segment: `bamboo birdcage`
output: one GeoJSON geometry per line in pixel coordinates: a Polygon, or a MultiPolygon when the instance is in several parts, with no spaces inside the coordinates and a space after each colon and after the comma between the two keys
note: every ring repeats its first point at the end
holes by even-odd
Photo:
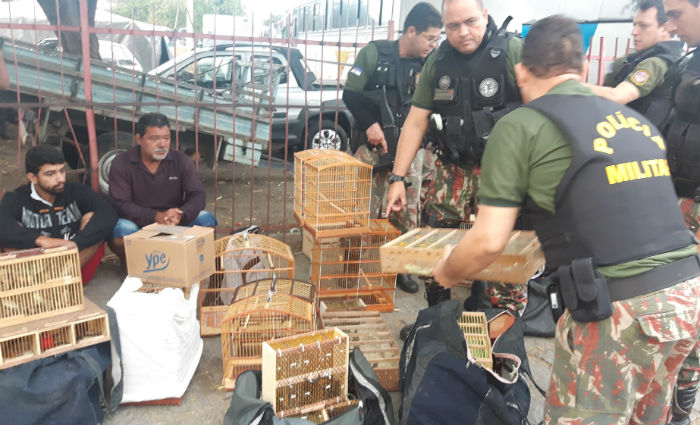
{"type": "Polygon", "coordinates": [[[358,290],[390,293],[391,304],[383,303],[383,307],[376,307],[377,304],[366,303],[369,309],[378,309],[382,311],[393,311],[393,294],[396,282],[396,274],[383,272],[381,268],[379,250],[381,246],[399,236],[401,232],[385,219],[372,219],[369,224],[369,230],[357,235],[332,238],[333,243],[325,243],[326,239],[319,239],[314,242],[311,254],[311,282],[316,285],[319,296],[340,295],[354,295],[359,298],[358,290]]]}
{"type": "MultiPolygon", "coordinates": [[[[425,276],[431,275],[434,267],[444,255],[446,245],[456,246],[468,231],[467,229],[431,228],[419,228],[411,231],[389,242],[380,249],[382,269],[388,272],[415,274],[425,276]]],[[[467,278],[471,280],[494,281],[519,284],[527,282],[540,268],[544,266],[545,260],[541,245],[534,231],[514,231],[500,256],[487,267],[467,278]]]]}
{"type": "Polygon", "coordinates": [[[308,150],[295,154],[295,216],[301,225],[307,229],[315,238],[340,236],[356,234],[368,228],[370,212],[370,194],[372,166],[368,165],[341,151],[308,150]]]}
{"type": "Polygon", "coordinates": [[[219,334],[221,321],[225,315],[228,307],[233,301],[236,289],[251,282],[263,279],[278,278],[293,278],[295,265],[294,258],[290,247],[282,242],[267,236],[255,234],[239,233],[216,240],[215,245],[216,270],[209,279],[204,288],[200,290],[199,299],[201,335],[206,336],[219,334]]]}
{"type": "Polygon", "coordinates": [[[84,309],[84,301],[78,249],[65,246],[55,248],[36,248],[0,255],[0,326],[8,326],[33,320],[84,309]]]}
{"type": "Polygon", "coordinates": [[[100,343],[110,339],[109,323],[107,313],[88,300],[85,300],[84,308],[80,311],[60,314],[6,327],[0,328],[0,370],[42,358],[100,343]]]}
{"type": "Polygon", "coordinates": [[[383,388],[388,391],[398,391],[399,377],[399,364],[401,349],[394,338],[381,313],[376,311],[335,311],[322,313],[322,320],[325,327],[336,327],[347,334],[350,340],[350,349],[359,348],[374,370],[383,388]]]}
{"type": "Polygon", "coordinates": [[[351,409],[359,405],[359,400],[354,399],[342,402],[329,406],[295,415],[289,417],[304,419],[314,423],[323,423],[337,417],[351,409]]]}
{"type": "Polygon", "coordinates": [[[349,341],[348,336],[337,328],[332,328],[275,340],[264,342],[262,349],[262,399],[271,403],[278,417],[294,416],[321,409],[347,401],[349,341]]]}
{"type": "Polygon", "coordinates": [[[458,324],[464,335],[467,346],[472,358],[478,363],[489,369],[493,369],[493,363],[491,345],[488,330],[488,326],[485,314],[482,312],[463,312],[461,316],[458,320],[458,324]]]}
{"type": "MultiPolygon", "coordinates": [[[[316,292],[315,288],[311,283],[285,278],[278,278],[274,277],[269,279],[263,279],[237,287],[232,296],[232,303],[254,295],[279,294],[287,294],[304,300],[316,306],[316,292]]],[[[221,333],[221,322],[226,314],[228,306],[218,306],[202,307],[200,314],[200,335],[205,336],[215,335],[221,333]]]]}
{"type": "Polygon", "coordinates": [[[261,354],[262,342],[269,340],[294,335],[315,330],[316,312],[314,304],[307,301],[288,294],[269,294],[265,293],[248,297],[235,302],[228,307],[227,313],[221,323],[221,332],[223,371],[223,386],[227,389],[232,389],[239,374],[247,370],[260,370],[262,361],[261,354]]]}

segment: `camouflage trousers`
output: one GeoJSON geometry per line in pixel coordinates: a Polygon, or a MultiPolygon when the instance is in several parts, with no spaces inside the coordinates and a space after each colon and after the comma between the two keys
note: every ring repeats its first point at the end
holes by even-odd
{"type": "MultiPolygon", "coordinates": [[[[423,219],[423,224],[435,227],[456,227],[461,223],[468,222],[472,213],[476,212],[475,202],[479,181],[480,171],[478,167],[468,168],[453,164],[447,164],[434,157],[434,153],[431,152],[433,168],[425,177],[425,193],[423,219]]],[[[524,309],[526,301],[525,285],[499,282],[486,282],[486,299],[493,307],[508,309],[515,311],[524,309]]]]}
{"type": "MultiPolygon", "coordinates": [[[[677,384],[679,388],[684,389],[700,383],[700,344],[695,346],[682,365],[678,375],[677,384]]],[[[700,237],[700,232],[698,223],[700,223],[700,204],[696,203],[693,199],[687,198],[679,198],[679,205],[683,214],[686,224],[691,229],[695,229],[695,236],[700,237]]],[[[700,244],[698,248],[700,251],[700,244]]]]}
{"type": "Polygon", "coordinates": [[[599,322],[583,323],[574,321],[567,310],[559,320],[556,331],[554,361],[549,389],[545,403],[545,424],[593,424],[597,425],[618,424],[666,424],[670,410],[671,395],[680,366],[697,342],[700,323],[700,278],[694,278],[662,290],[625,300],[614,302],[612,316],[599,322]]]}
{"type": "MultiPolygon", "coordinates": [[[[419,149],[406,175],[406,182],[411,184],[406,188],[406,198],[407,204],[405,209],[399,213],[392,213],[388,220],[403,233],[409,230],[419,227],[420,207],[420,196],[423,177],[427,172],[423,170],[425,154],[425,149],[419,149]]],[[[389,186],[388,180],[391,169],[373,171],[371,193],[370,218],[382,218],[386,209],[386,199],[389,186]]],[[[355,157],[366,164],[375,165],[379,159],[379,154],[370,150],[366,145],[361,145],[355,153],[355,157]]]]}
{"type": "Polygon", "coordinates": [[[478,188],[480,170],[476,167],[470,167],[466,168],[455,164],[446,164],[436,158],[434,162],[434,170],[429,176],[425,191],[425,198],[423,214],[423,223],[435,227],[453,227],[449,225],[440,226],[439,222],[464,222],[469,221],[470,216],[474,211],[476,192],[478,188]]]}

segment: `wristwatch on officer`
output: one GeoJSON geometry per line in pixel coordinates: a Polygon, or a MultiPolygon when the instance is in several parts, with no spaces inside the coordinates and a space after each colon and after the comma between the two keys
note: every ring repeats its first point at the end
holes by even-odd
{"type": "Polygon", "coordinates": [[[406,176],[402,176],[395,174],[392,171],[389,176],[389,180],[388,180],[390,185],[396,182],[403,182],[405,186],[406,184],[406,176]]]}

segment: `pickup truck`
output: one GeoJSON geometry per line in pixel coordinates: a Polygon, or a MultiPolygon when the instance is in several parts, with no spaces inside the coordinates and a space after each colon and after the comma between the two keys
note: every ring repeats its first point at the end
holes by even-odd
{"type": "Polygon", "coordinates": [[[265,67],[258,72],[257,67],[268,65],[278,65],[283,70],[273,104],[275,111],[272,118],[272,142],[283,143],[286,138],[291,151],[298,151],[307,148],[321,148],[346,150],[352,122],[352,117],[342,100],[342,87],[334,80],[330,85],[317,82],[314,73],[310,71],[302,54],[297,48],[264,44],[236,43],[217,43],[216,46],[195,50],[169,61],[150,71],[149,74],[194,84],[204,87],[213,87],[213,74],[216,74],[216,90],[230,90],[232,79],[225,77],[232,74],[232,69],[236,63],[251,63],[257,80],[265,74],[265,67]]]}

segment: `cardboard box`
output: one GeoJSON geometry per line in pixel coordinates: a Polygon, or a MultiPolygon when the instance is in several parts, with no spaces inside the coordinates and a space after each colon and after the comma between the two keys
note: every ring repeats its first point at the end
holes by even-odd
{"type": "Polygon", "coordinates": [[[139,277],[143,282],[160,284],[165,286],[188,287],[201,280],[209,277],[215,271],[214,238],[214,232],[212,228],[196,226],[191,227],[151,224],[124,238],[128,272],[129,276],[139,277]]]}

